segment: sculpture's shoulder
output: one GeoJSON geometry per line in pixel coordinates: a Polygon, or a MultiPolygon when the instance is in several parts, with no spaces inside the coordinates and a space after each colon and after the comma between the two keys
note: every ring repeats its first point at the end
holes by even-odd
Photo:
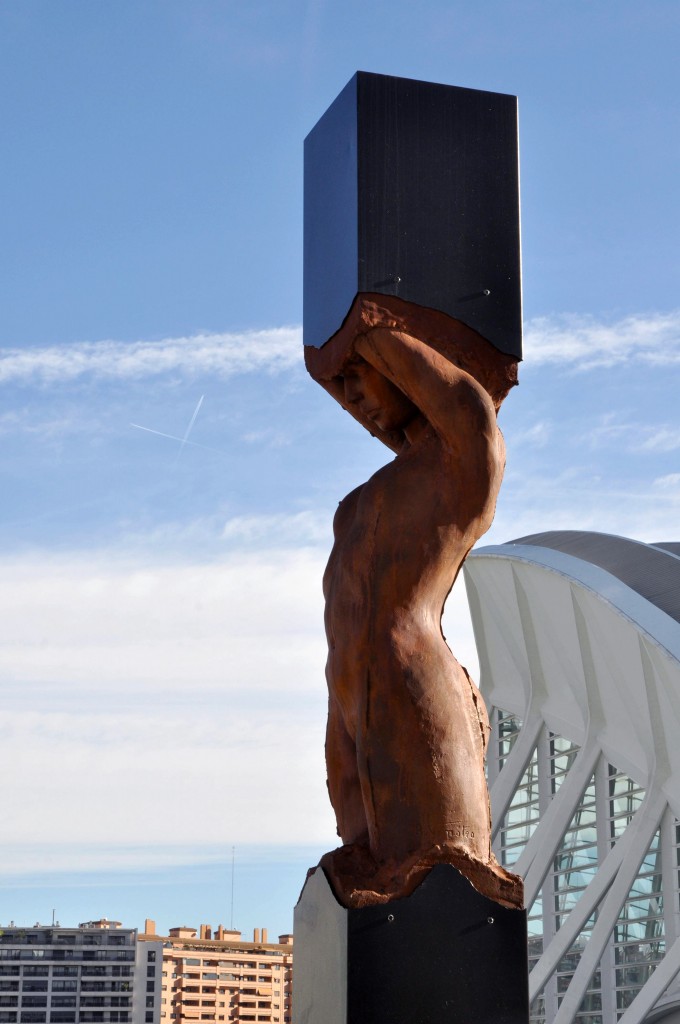
{"type": "Polygon", "coordinates": [[[353,490],[341,500],[336,511],[333,522],[333,532],[336,539],[344,534],[346,530],[354,521],[360,496],[366,485],[362,484],[353,490]]]}

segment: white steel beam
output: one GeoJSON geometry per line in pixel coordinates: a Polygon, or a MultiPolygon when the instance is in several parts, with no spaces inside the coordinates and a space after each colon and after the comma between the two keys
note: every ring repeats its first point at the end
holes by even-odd
{"type": "Polygon", "coordinates": [[[599,756],[599,750],[594,743],[587,743],[579,752],[569,772],[558,791],[553,797],[537,828],[512,869],[525,878],[525,900],[527,906],[531,906],[551,866],[554,857],[586,787],[592,776],[599,756]]]}
{"type": "Polygon", "coordinates": [[[664,958],[656,968],[651,978],[643,986],[631,1004],[619,1020],[618,1024],[641,1024],[655,1004],[680,971],[680,940],[676,940],[667,952],[664,958]]]}
{"type": "MultiPolygon", "coordinates": [[[[656,792],[645,799],[634,819],[635,825],[633,839],[626,858],[622,863],[598,911],[597,919],[553,1024],[570,1024],[582,1001],[592,976],[597,967],[608,939],[618,919],[622,907],[629,893],[652,838],[658,827],[666,805],[665,798],[656,792]]],[[[590,902],[590,913],[595,910],[597,905],[590,902]]],[[[629,828],[634,826],[632,821],[629,828]]]]}
{"type": "Polygon", "coordinates": [[[494,840],[501,828],[505,816],[524,772],[536,748],[543,723],[539,716],[534,716],[525,722],[508,756],[501,772],[491,787],[490,796],[493,826],[492,836],[494,840]]]}
{"type": "MultiPolygon", "coordinates": [[[[575,941],[593,911],[604,898],[625,859],[629,856],[639,833],[645,836],[637,845],[649,844],[656,827],[649,824],[648,817],[653,820],[658,813],[657,823],[663,811],[664,800],[658,797],[647,815],[648,799],[639,807],[627,829],[611,850],[571,912],[567,920],[547,947],[529,976],[530,997],[532,1001],[541,991],[563,957],[575,941]]],[[[635,868],[636,873],[646,850],[646,846],[635,868]]]]}

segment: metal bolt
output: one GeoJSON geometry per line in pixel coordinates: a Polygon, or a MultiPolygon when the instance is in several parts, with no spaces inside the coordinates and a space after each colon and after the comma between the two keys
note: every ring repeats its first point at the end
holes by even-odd
{"type": "Polygon", "coordinates": [[[484,289],[483,290],[483,294],[484,296],[488,296],[491,294],[490,289],[486,288],[484,289]]]}
{"type": "Polygon", "coordinates": [[[387,919],[389,923],[393,923],[395,919],[393,914],[389,914],[387,919]]]}
{"type": "Polygon", "coordinates": [[[492,917],[488,917],[487,919],[487,923],[491,925],[494,923],[494,918],[492,917]]]}

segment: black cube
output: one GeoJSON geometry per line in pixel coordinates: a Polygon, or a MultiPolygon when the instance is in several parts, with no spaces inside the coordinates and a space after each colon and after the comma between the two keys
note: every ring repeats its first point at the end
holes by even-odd
{"type": "Polygon", "coordinates": [[[517,103],[514,96],[361,72],[357,72],[305,139],[304,344],[320,347],[340,328],[358,292],[393,296],[444,313],[467,324],[503,352],[521,359],[521,291],[517,103]]]}

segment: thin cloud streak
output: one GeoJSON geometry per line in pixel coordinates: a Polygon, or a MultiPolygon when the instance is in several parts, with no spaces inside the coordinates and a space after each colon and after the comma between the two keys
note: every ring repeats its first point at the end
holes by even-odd
{"type": "Polygon", "coordinates": [[[656,366],[680,364],[680,309],[666,313],[633,314],[611,323],[600,322],[596,317],[567,314],[534,318],[525,325],[525,357],[528,366],[551,364],[574,364],[579,371],[636,361],[656,366]]]}
{"type": "Polygon", "coordinates": [[[46,384],[61,383],[87,377],[112,380],[129,380],[175,373],[190,376],[209,374],[224,378],[255,371],[277,373],[300,365],[302,356],[301,328],[297,327],[280,327],[268,330],[233,333],[198,334],[193,336],[127,343],[109,340],[29,349],[5,349],[0,356],[0,383],[46,384]]]}
{"type": "MultiPolygon", "coordinates": [[[[262,371],[276,373],[302,367],[302,330],[299,325],[238,333],[205,333],[156,341],[124,342],[109,340],[24,349],[8,348],[0,355],[0,383],[60,383],[89,377],[100,380],[132,380],[172,373],[194,376],[208,373],[224,379],[236,374],[262,371]]],[[[667,313],[632,314],[609,324],[590,316],[563,314],[534,318],[525,324],[525,348],[527,365],[575,364],[579,370],[603,367],[634,361],[660,366],[680,363],[680,309],[667,313]]]]}

